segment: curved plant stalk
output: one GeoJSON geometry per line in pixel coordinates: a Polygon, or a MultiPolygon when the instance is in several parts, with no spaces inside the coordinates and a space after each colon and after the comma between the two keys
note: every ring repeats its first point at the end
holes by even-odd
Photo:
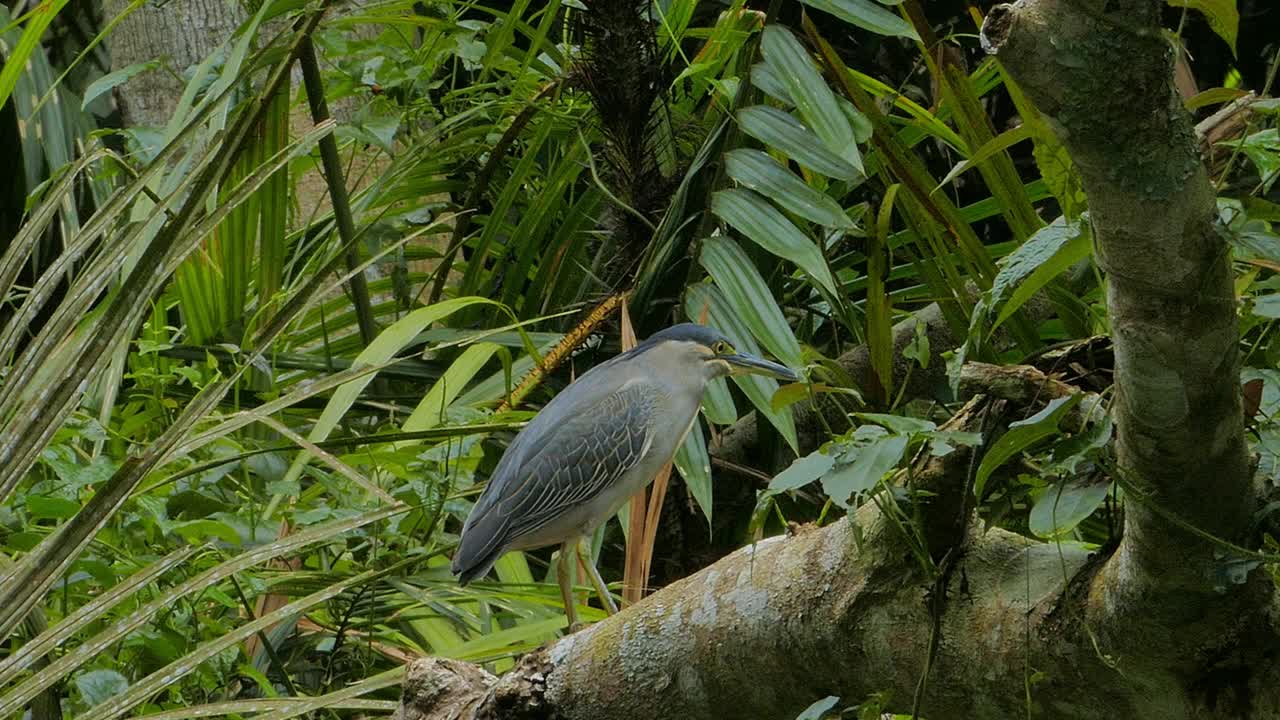
{"type": "Polygon", "coordinates": [[[528,394],[551,372],[570,357],[571,353],[579,346],[617,309],[625,306],[627,293],[619,293],[609,297],[592,310],[590,314],[571,329],[564,336],[520,382],[510,394],[495,410],[495,414],[501,414],[519,405],[528,394]]]}
{"type": "MultiPolygon", "coordinates": [[[[332,135],[326,135],[320,142],[320,152],[324,168],[324,174],[333,208],[338,233],[344,246],[348,268],[352,273],[349,281],[362,341],[367,345],[372,342],[376,332],[367,283],[363,272],[355,272],[360,263],[356,231],[336,142],[332,135]]],[[[330,121],[319,65],[311,38],[303,36],[298,51],[298,61],[301,68],[313,120],[317,125],[330,121]]]]}

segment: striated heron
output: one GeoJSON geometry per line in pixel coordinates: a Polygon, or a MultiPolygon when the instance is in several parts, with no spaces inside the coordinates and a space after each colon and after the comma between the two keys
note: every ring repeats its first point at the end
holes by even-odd
{"type": "MultiPolygon", "coordinates": [[[[709,327],[688,323],[661,330],[634,348],[590,370],[560,393],[518,434],[505,453],[465,523],[451,567],[463,585],[487,573],[502,553],[560,544],[559,583],[570,627],[577,627],[568,564],[580,541],[617,511],[623,503],[649,483],[670,460],[694,424],[708,381],[731,374],[761,374],[793,382],[799,377],[785,366],[736,351],[725,335],[709,327]]],[[[592,582],[611,613],[617,611],[595,564],[586,559],[592,582]]]]}

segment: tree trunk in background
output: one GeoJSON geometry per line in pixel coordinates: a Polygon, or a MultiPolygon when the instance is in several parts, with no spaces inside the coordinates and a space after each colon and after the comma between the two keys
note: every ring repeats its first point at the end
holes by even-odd
{"type": "MultiPolygon", "coordinates": [[[[1108,274],[1107,295],[1115,354],[1116,479],[1126,490],[1124,537],[1105,553],[1040,542],[974,522],[968,484],[974,461],[971,448],[917,461],[908,476],[921,497],[916,528],[935,566],[925,571],[913,555],[900,525],[871,502],[838,523],[756,543],[618,614],[529,655],[500,679],[465,664],[432,658],[418,662],[408,671],[399,719],[488,718],[603,720],[751,718],[789,720],[812,702],[834,694],[850,705],[886,691],[885,709],[940,720],[1073,719],[1179,720],[1280,718],[1280,608],[1274,582],[1240,546],[1257,546],[1248,533],[1255,504],[1240,409],[1238,337],[1229,248],[1217,229],[1214,196],[1187,113],[1173,84],[1173,52],[1159,25],[1163,0],[1023,0],[991,9],[982,40],[1055,128],[1079,169],[1089,199],[1098,263],[1108,274]]],[[[1029,416],[1053,397],[1076,391],[1028,369],[967,366],[981,395],[946,423],[949,430],[985,431],[1029,416]]],[[[1095,395],[1079,407],[1102,407],[1095,395]]]]}
{"type": "MultiPolygon", "coordinates": [[[[160,5],[147,3],[132,13],[107,37],[112,71],[160,58],[164,67],[139,74],[112,90],[126,127],[161,126],[168,122],[186,85],[184,71],[205,58],[228,39],[247,16],[236,0],[171,0],[160,5]]],[[[290,227],[295,229],[331,211],[327,185],[318,167],[291,179],[292,189],[290,227]]],[[[386,154],[356,149],[354,158],[342,157],[348,193],[353,193],[375,181],[391,162],[386,154]]],[[[348,122],[363,105],[362,97],[345,97],[330,103],[331,115],[340,122],[348,122]]],[[[305,101],[291,107],[290,135],[296,136],[310,129],[314,123],[305,101]]],[[[350,0],[329,12],[330,17],[359,11],[368,0],[350,0]]],[[[392,260],[385,260],[365,270],[370,281],[393,271],[392,260]]],[[[127,0],[105,0],[106,17],[114,17],[131,3],[127,0]]],[[[377,24],[357,25],[348,30],[357,37],[372,38],[378,31],[377,24]]],[[[437,248],[444,242],[440,235],[418,239],[414,244],[437,248]]],[[[293,68],[291,96],[296,96],[302,86],[301,71],[293,68]]],[[[259,36],[265,41],[281,28],[280,20],[273,20],[259,36]]],[[[436,260],[420,261],[410,271],[431,270],[436,260]]],[[[408,291],[410,298],[418,294],[417,286],[408,291]]],[[[321,70],[328,67],[321,55],[321,70]]],[[[377,302],[391,298],[386,296],[373,299],[377,302]]]]}
{"type": "MultiPolygon", "coordinates": [[[[202,60],[229,37],[246,16],[239,4],[230,0],[170,0],[161,6],[151,3],[145,4],[120,23],[106,40],[111,55],[113,71],[160,58],[169,68],[139,74],[114,90],[125,126],[162,125],[169,120],[185,86],[182,74],[185,69],[202,60]]],[[[115,17],[130,4],[128,0],[104,0],[105,17],[115,17]]]]}

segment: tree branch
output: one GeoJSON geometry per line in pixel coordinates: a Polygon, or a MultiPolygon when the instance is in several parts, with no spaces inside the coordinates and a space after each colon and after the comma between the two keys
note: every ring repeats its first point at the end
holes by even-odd
{"type": "Polygon", "coordinates": [[[1213,535],[1243,544],[1254,507],[1239,396],[1238,330],[1228,246],[1215,228],[1215,195],[1200,157],[1193,125],[1173,84],[1173,51],[1158,26],[1162,3],[1152,0],[1100,3],[1095,0],[1024,0],[992,9],[983,28],[983,41],[1049,120],[1078,167],[1089,201],[1098,261],[1108,275],[1108,303],[1115,353],[1117,456],[1122,474],[1150,500],[1127,503],[1123,543],[1098,582],[1094,604],[1106,651],[1168,656],[1169,662],[1193,666],[1250,616],[1244,609],[1265,607],[1264,578],[1227,596],[1214,589],[1223,584],[1221,548],[1170,523],[1169,513],[1213,535]],[[1168,642],[1151,643],[1155,635],[1135,630],[1160,628],[1168,642]]]}
{"type": "MultiPolygon", "coordinates": [[[[775,537],[737,551],[710,568],[666,588],[620,614],[535,652],[500,679],[478,678],[462,696],[454,686],[448,707],[476,707],[475,718],[547,718],[615,720],[667,717],[694,720],[726,717],[791,718],[813,701],[834,693],[851,704],[887,690],[894,708],[909,707],[927,656],[932,623],[925,591],[930,581],[893,549],[900,546],[869,505],[857,515],[821,529],[806,529],[791,538],[775,537]],[[868,530],[860,544],[851,530],[856,523],[868,530]]],[[[921,714],[933,718],[1007,718],[1027,715],[1023,683],[1036,674],[1035,698],[1053,698],[1043,718],[1155,717],[1125,713],[1149,706],[1148,687],[1131,687],[1092,650],[1075,608],[1079,593],[1063,593],[1067,580],[1090,563],[1087,554],[1076,548],[1045,546],[996,529],[971,539],[969,550],[957,565],[921,714]]],[[[441,675],[442,680],[416,681],[433,688],[457,678],[457,671],[429,658],[416,665],[410,675],[441,675]]],[[[435,718],[439,709],[406,692],[400,720],[435,718]]]]}

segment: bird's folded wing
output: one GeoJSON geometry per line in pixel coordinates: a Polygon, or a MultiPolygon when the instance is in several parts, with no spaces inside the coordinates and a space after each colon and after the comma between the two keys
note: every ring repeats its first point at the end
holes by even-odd
{"type": "MultiPolygon", "coordinates": [[[[517,474],[513,482],[502,482],[500,497],[493,498],[496,513],[509,521],[504,544],[537,531],[572,509],[595,498],[635,466],[645,454],[652,439],[656,399],[655,389],[645,381],[626,382],[621,388],[545,429],[545,436],[536,438],[537,450],[526,455],[521,466],[505,469],[517,474]]],[[[501,480],[496,472],[493,481],[501,480]]]]}

